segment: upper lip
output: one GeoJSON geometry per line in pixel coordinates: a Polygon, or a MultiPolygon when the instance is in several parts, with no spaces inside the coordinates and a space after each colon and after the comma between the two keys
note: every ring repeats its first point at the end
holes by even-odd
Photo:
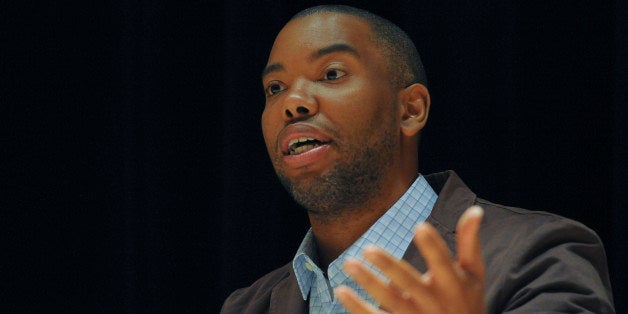
{"type": "Polygon", "coordinates": [[[289,147],[292,142],[300,140],[302,141],[307,139],[311,140],[315,140],[323,143],[327,143],[331,141],[331,138],[324,133],[320,128],[313,126],[309,124],[301,123],[297,123],[293,124],[288,124],[285,128],[281,130],[278,136],[278,140],[279,146],[283,154],[286,155],[289,153],[289,147]]]}

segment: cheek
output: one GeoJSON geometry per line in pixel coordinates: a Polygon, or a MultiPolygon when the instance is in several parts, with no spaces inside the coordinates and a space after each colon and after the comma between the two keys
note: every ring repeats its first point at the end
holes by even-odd
{"type": "Polygon", "coordinates": [[[343,113],[336,116],[337,118],[343,120],[341,125],[351,125],[357,129],[370,131],[382,124],[388,123],[393,109],[392,97],[384,97],[388,94],[378,92],[377,88],[363,88],[357,89],[338,98],[347,100],[347,102],[337,104],[335,109],[343,113]]]}
{"type": "Polygon", "coordinates": [[[279,125],[270,119],[270,115],[266,110],[262,113],[261,124],[262,132],[265,143],[267,148],[270,153],[271,149],[275,146],[273,138],[275,139],[278,131],[274,130],[273,125],[279,125]]]}

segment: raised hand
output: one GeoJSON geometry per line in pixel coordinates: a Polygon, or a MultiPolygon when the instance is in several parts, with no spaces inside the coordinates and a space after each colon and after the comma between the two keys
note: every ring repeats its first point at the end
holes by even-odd
{"type": "Polygon", "coordinates": [[[379,269],[390,281],[384,281],[356,259],[347,260],[344,265],[348,274],[380,304],[380,308],[376,308],[361,298],[350,288],[342,286],[335,289],[335,295],[345,308],[352,313],[468,313],[485,313],[484,294],[485,271],[482,259],[478,232],[484,211],[478,206],[472,206],[463,213],[456,228],[457,257],[453,258],[445,242],[435,229],[428,223],[421,224],[415,228],[414,242],[420,251],[426,262],[428,271],[422,274],[405,260],[396,259],[378,247],[369,247],[364,250],[364,258],[379,269]]]}

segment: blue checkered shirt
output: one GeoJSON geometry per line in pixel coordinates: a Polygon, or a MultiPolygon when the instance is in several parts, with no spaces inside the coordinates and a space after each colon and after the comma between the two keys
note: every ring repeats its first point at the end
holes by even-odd
{"type": "MultiPolygon", "coordinates": [[[[353,289],[362,297],[376,306],[379,305],[343,271],[342,264],[348,258],[356,258],[363,261],[362,250],[369,245],[379,246],[397,258],[402,258],[413,237],[413,229],[417,224],[426,220],[430,213],[438,196],[429,185],[423,176],[419,175],[413,184],[399,200],[381,217],[351,246],[328,266],[328,281],[325,277],[323,272],[317,265],[316,245],[311,229],[306,234],[293,260],[293,266],[304,301],[309,298],[309,305],[310,313],[347,313],[343,306],[333,297],[333,289],[341,285],[346,285],[353,289]]],[[[375,273],[381,275],[380,271],[370,266],[375,273]]]]}

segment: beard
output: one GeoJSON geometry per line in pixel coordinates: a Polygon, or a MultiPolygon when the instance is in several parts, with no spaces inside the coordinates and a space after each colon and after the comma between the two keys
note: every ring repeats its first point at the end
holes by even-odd
{"type": "Polygon", "coordinates": [[[323,222],[331,221],[342,217],[351,212],[358,211],[370,200],[377,197],[381,193],[381,189],[388,166],[393,160],[395,141],[399,136],[397,132],[393,132],[394,128],[385,128],[370,134],[379,136],[378,141],[371,145],[365,144],[366,141],[353,141],[349,144],[340,145],[340,155],[347,157],[340,161],[327,173],[317,177],[295,181],[290,180],[284,173],[277,171],[278,176],[283,186],[291,194],[295,201],[306,209],[310,215],[323,222]]]}

